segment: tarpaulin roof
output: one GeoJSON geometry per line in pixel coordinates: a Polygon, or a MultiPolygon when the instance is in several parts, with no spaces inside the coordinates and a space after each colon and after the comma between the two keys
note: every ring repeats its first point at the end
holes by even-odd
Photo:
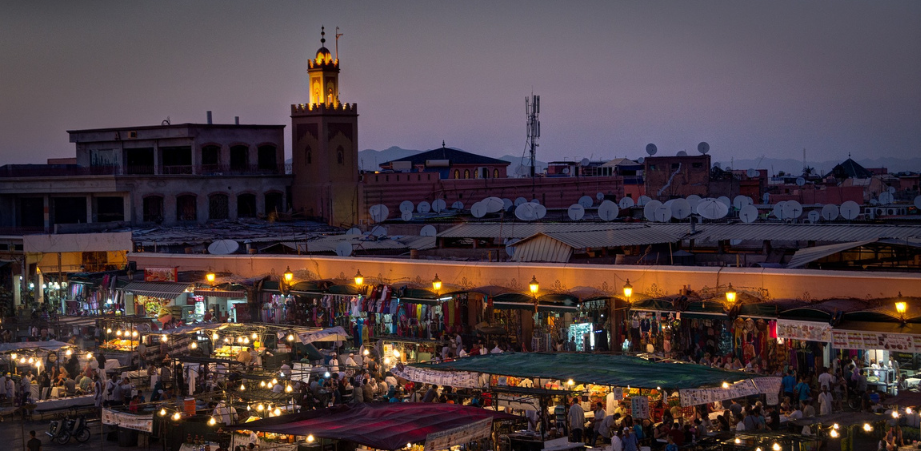
{"type": "Polygon", "coordinates": [[[576,382],[613,386],[648,388],[665,387],[669,389],[682,389],[720,386],[724,382],[732,383],[741,380],[750,379],[756,375],[735,371],[730,371],[693,364],[654,362],[635,357],[619,355],[572,353],[504,353],[470,357],[449,362],[434,364],[415,364],[410,366],[425,369],[447,371],[466,371],[520,377],[537,377],[564,380],[572,379],[576,382]]]}
{"type": "Polygon", "coordinates": [[[193,285],[192,283],[164,282],[131,282],[120,289],[126,292],[131,292],[135,294],[164,299],[174,299],[180,295],[193,285]]]}
{"type": "Polygon", "coordinates": [[[30,342],[22,342],[6,343],[0,344],[0,352],[9,352],[22,350],[37,349],[56,351],[66,347],[76,347],[76,345],[71,344],[54,340],[48,340],[50,341],[30,342]]]}
{"type": "Polygon", "coordinates": [[[345,405],[260,420],[235,426],[235,429],[298,435],[350,441],[373,448],[385,450],[397,450],[405,447],[407,443],[423,443],[428,435],[471,424],[487,418],[500,419],[515,419],[515,416],[481,408],[451,404],[423,403],[369,403],[354,405],[345,405]]]}

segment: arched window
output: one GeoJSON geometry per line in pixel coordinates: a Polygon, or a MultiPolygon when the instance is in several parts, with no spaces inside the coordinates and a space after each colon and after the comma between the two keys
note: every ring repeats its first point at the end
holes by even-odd
{"type": "Polygon", "coordinates": [[[498,169],[494,169],[493,174],[493,178],[499,178],[499,173],[498,169]]]}
{"type": "Polygon", "coordinates": [[[340,145],[337,149],[337,163],[341,165],[344,165],[344,149],[340,145]]]}
{"type": "Polygon", "coordinates": [[[209,201],[209,220],[225,220],[229,218],[229,202],[227,194],[215,194],[210,196],[209,201]]]}
{"type": "Polygon", "coordinates": [[[232,171],[246,171],[249,165],[248,156],[248,146],[242,145],[237,145],[230,148],[230,166],[232,171]]]}
{"type": "Polygon", "coordinates": [[[160,223],[164,220],[163,197],[161,196],[148,196],[143,198],[143,220],[146,222],[151,222],[160,223]]]}
{"type": "Polygon", "coordinates": [[[312,148],[308,145],[306,146],[305,155],[305,163],[308,164],[312,164],[312,148]]]}
{"type": "Polygon", "coordinates": [[[470,173],[469,169],[465,169],[464,174],[464,179],[469,179],[470,177],[470,173]]]}
{"type": "Polygon", "coordinates": [[[258,169],[266,171],[277,171],[277,159],[276,146],[272,145],[262,145],[257,148],[258,163],[258,169]]]}
{"type": "Polygon", "coordinates": [[[459,179],[460,177],[460,173],[458,169],[455,169],[454,171],[453,178],[455,179],[459,179]]]}
{"type": "Polygon", "coordinates": [[[256,195],[249,193],[245,193],[237,196],[237,216],[240,218],[251,218],[256,217],[257,212],[256,209],[256,195]]]}
{"type": "Polygon", "coordinates": [[[190,194],[188,195],[184,195],[178,196],[176,200],[177,212],[177,220],[182,221],[193,221],[197,220],[197,205],[196,196],[190,194]]]}

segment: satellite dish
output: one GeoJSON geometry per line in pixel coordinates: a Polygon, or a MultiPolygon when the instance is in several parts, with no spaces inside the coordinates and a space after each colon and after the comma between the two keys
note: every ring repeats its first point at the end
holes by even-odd
{"type": "Polygon", "coordinates": [[[537,219],[536,206],[535,204],[528,203],[524,203],[517,206],[515,210],[515,215],[519,220],[526,221],[532,221],[537,219]]]}
{"type": "Polygon", "coordinates": [[[896,192],[896,188],[894,186],[890,186],[887,191],[889,192],[887,193],[894,194],[896,192]]]}
{"type": "Polygon", "coordinates": [[[641,206],[645,207],[646,204],[652,200],[651,198],[645,195],[641,195],[638,199],[636,203],[637,206],[641,206]]]}
{"type": "Polygon", "coordinates": [[[721,196],[717,198],[717,200],[727,206],[727,211],[732,205],[732,203],[730,199],[726,196],[721,196]]]}
{"type": "Polygon", "coordinates": [[[684,157],[688,156],[687,152],[683,150],[677,152],[676,156],[683,157],[684,157]]]}
{"type": "Polygon", "coordinates": [[[726,204],[716,199],[710,198],[702,199],[698,206],[697,210],[699,215],[704,218],[713,220],[723,218],[728,214],[729,208],[726,204]]]}
{"type": "Polygon", "coordinates": [[[519,206],[523,204],[529,202],[523,197],[519,197],[515,199],[514,204],[515,206],[519,206]]]}
{"type": "Polygon", "coordinates": [[[370,234],[378,237],[382,237],[387,235],[387,230],[385,227],[381,226],[376,226],[371,229],[370,234]]]}
{"type": "Polygon", "coordinates": [[[740,211],[742,207],[748,205],[753,205],[753,201],[749,196],[739,195],[734,198],[732,202],[733,207],[740,211]]]}
{"type": "Polygon", "coordinates": [[[542,219],[546,216],[547,210],[548,209],[544,206],[539,204],[535,204],[535,211],[537,215],[537,219],[542,219]]]}
{"type": "Polygon", "coordinates": [[[812,223],[817,223],[820,218],[820,214],[819,211],[813,210],[808,213],[807,217],[811,224],[812,223]]]}
{"type": "Polygon", "coordinates": [[[507,198],[503,198],[502,200],[503,204],[503,210],[508,211],[514,206],[514,205],[513,201],[507,198]]]}
{"type": "Polygon", "coordinates": [[[668,222],[672,217],[672,211],[670,205],[663,204],[657,207],[653,213],[655,221],[660,222],[668,222]]]}
{"type": "Polygon", "coordinates": [[[514,239],[510,239],[506,240],[506,251],[507,255],[511,257],[514,256],[515,249],[514,244],[521,240],[517,238],[512,238],[514,239]]]}
{"type": "Polygon", "coordinates": [[[689,204],[693,213],[696,209],[701,200],[701,197],[697,195],[689,195],[686,200],[689,204]]]}
{"type": "Polygon", "coordinates": [[[433,225],[425,225],[420,231],[420,236],[429,237],[433,237],[437,235],[437,231],[433,225]]]}
{"type": "Polygon", "coordinates": [[[916,208],[921,209],[921,195],[914,197],[913,203],[916,208]]]}
{"type": "Polygon", "coordinates": [[[796,184],[799,186],[804,186],[806,182],[805,178],[801,177],[798,177],[796,180],[796,184]]]}
{"type": "Polygon", "coordinates": [[[723,165],[719,162],[715,162],[714,164],[713,162],[713,167],[717,168],[721,168],[722,166],[723,165]]]}
{"type": "Polygon", "coordinates": [[[654,156],[657,152],[657,146],[651,143],[647,144],[646,149],[645,147],[646,153],[650,156],[654,156]]]}
{"type": "Polygon", "coordinates": [[[530,203],[536,204],[540,204],[540,201],[537,199],[535,198],[531,200],[530,203]]]}
{"type": "Polygon", "coordinates": [[[786,201],[783,207],[783,213],[784,219],[797,219],[801,216],[803,212],[803,208],[799,202],[794,200],[786,201]]]}
{"type": "Polygon", "coordinates": [[[663,206],[661,202],[656,200],[651,200],[644,204],[644,218],[649,221],[655,221],[655,211],[659,206],[663,206]]]}
{"type": "Polygon", "coordinates": [[[431,208],[435,213],[439,213],[445,210],[446,208],[446,203],[444,199],[437,199],[432,202],[431,208]]]}
{"type": "Polygon", "coordinates": [[[584,217],[585,209],[582,205],[578,204],[574,204],[569,207],[568,211],[568,215],[571,220],[576,221],[580,220],[584,217]]]}
{"type": "Polygon", "coordinates": [[[370,215],[373,221],[378,222],[382,222],[388,218],[389,214],[389,208],[382,204],[378,204],[370,207],[370,215]]]}
{"type": "Polygon", "coordinates": [[[879,205],[879,201],[876,199],[871,199],[869,203],[870,203],[871,206],[875,206],[879,205]]]}
{"type": "Polygon", "coordinates": [[[758,176],[760,172],[753,168],[749,168],[746,172],[746,173],[749,178],[753,178],[758,176]]]}
{"type": "Polygon", "coordinates": [[[580,161],[580,165],[584,167],[589,165],[590,164],[590,160],[588,158],[584,158],[580,161]]]}
{"type": "Polygon", "coordinates": [[[495,197],[488,197],[480,202],[480,203],[484,205],[487,213],[496,213],[503,210],[505,205],[501,198],[495,197]]]}
{"type": "Polygon", "coordinates": [[[477,202],[472,205],[470,209],[471,214],[476,218],[482,218],[487,212],[487,206],[482,202],[477,202]]]}
{"type": "Polygon", "coordinates": [[[594,202],[591,197],[587,196],[581,196],[577,202],[581,207],[582,205],[583,209],[593,207],[591,206],[595,203],[594,202]]]}
{"type": "Polygon", "coordinates": [[[856,202],[852,201],[845,201],[840,207],[840,214],[843,218],[847,220],[851,220],[856,219],[859,214],[860,206],[856,202]]]}
{"type": "Polygon", "coordinates": [[[879,198],[878,199],[880,204],[884,205],[888,205],[892,203],[894,199],[892,194],[889,192],[884,192],[879,194],[879,198]]]}
{"type": "Polygon", "coordinates": [[[423,201],[419,203],[417,207],[417,211],[422,214],[426,214],[431,210],[431,206],[429,202],[425,201],[423,201]]]}
{"type": "Polygon", "coordinates": [[[753,205],[746,205],[740,209],[739,214],[740,219],[745,223],[752,223],[758,219],[758,212],[757,208],[753,205]]]}
{"type": "Polygon", "coordinates": [[[685,199],[680,198],[675,200],[671,205],[671,210],[672,216],[676,219],[681,220],[686,218],[690,215],[692,211],[689,202],[685,199]]]}
{"type": "Polygon", "coordinates": [[[565,174],[569,174],[570,172],[570,168],[568,167],[566,167],[562,169],[562,173],[565,174]]]}
{"type": "Polygon", "coordinates": [[[335,251],[338,256],[342,257],[346,257],[351,255],[353,251],[353,247],[351,241],[340,241],[336,246],[335,251]]]}
{"type": "Polygon", "coordinates": [[[209,254],[218,255],[227,255],[235,253],[239,249],[240,245],[236,240],[223,239],[221,240],[217,240],[213,242],[208,246],[208,250],[209,254]]]}
{"type": "Polygon", "coordinates": [[[742,243],[744,241],[741,239],[731,239],[730,241],[730,245],[735,246],[736,246],[742,243]]]}
{"type": "Polygon", "coordinates": [[[619,213],[619,209],[617,205],[613,202],[609,200],[605,200],[599,205],[598,210],[598,214],[599,218],[605,221],[613,221],[618,217],[619,213]]]}
{"type": "Polygon", "coordinates": [[[772,212],[774,216],[781,220],[784,219],[784,215],[783,210],[786,203],[786,201],[781,201],[774,205],[772,212]]]}
{"type": "Polygon", "coordinates": [[[345,235],[362,235],[362,233],[360,229],[356,227],[352,227],[345,232],[345,235]]]}
{"type": "Polygon", "coordinates": [[[619,201],[619,205],[620,209],[625,209],[633,207],[635,203],[633,199],[629,197],[624,197],[619,201]]]}
{"type": "Polygon", "coordinates": [[[463,202],[459,201],[454,201],[456,202],[452,203],[452,209],[457,210],[461,210],[465,207],[464,206],[463,202]]]}
{"type": "Polygon", "coordinates": [[[640,164],[644,164],[645,160],[645,157],[641,157],[637,159],[637,163],[640,164]]]}
{"type": "Polygon", "coordinates": [[[836,219],[839,215],[839,209],[837,205],[832,204],[828,204],[823,206],[821,212],[821,216],[824,220],[828,221],[832,221],[836,219]]]}
{"type": "Polygon", "coordinates": [[[405,221],[411,221],[413,218],[413,212],[411,211],[405,211],[401,212],[401,219],[405,221]]]}
{"type": "Polygon", "coordinates": [[[410,212],[414,211],[415,207],[415,206],[411,201],[407,200],[400,203],[399,210],[402,212],[410,212]]]}
{"type": "Polygon", "coordinates": [[[600,201],[604,200],[605,196],[604,193],[600,192],[599,191],[596,195],[596,199],[600,201]]]}
{"type": "Polygon", "coordinates": [[[697,148],[698,152],[702,154],[706,154],[709,152],[710,148],[709,144],[706,142],[702,142],[698,144],[697,148]]]}

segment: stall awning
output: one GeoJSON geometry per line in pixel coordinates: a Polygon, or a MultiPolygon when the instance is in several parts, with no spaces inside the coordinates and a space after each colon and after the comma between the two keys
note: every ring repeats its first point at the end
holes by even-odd
{"type": "Polygon", "coordinates": [[[415,364],[411,366],[429,370],[454,371],[466,371],[520,377],[535,377],[565,380],[572,379],[577,382],[612,386],[648,388],[665,387],[672,389],[682,389],[720,386],[724,382],[730,383],[751,378],[755,375],[736,371],[730,371],[693,364],[654,362],[631,356],[571,353],[506,353],[472,357],[436,364],[415,364]]]}
{"type": "Polygon", "coordinates": [[[37,350],[35,349],[55,351],[68,347],[76,347],[76,345],[53,340],[48,341],[30,342],[22,342],[6,343],[0,344],[0,352],[10,352],[24,350],[37,350]]]}
{"type": "Polygon", "coordinates": [[[234,429],[297,435],[349,441],[381,450],[396,450],[404,448],[408,442],[421,444],[431,437],[466,426],[474,426],[480,421],[493,419],[497,420],[516,419],[513,415],[474,407],[451,404],[416,403],[367,403],[356,405],[346,405],[260,420],[234,426],[234,429]]]}
{"type": "Polygon", "coordinates": [[[132,282],[119,289],[125,292],[130,292],[139,295],[154,297],[164,299],[174,299],[184,292],[192,285],[188,283],[160,282],[132,282]]]}
{"type": "Polygon", "coordinates": [[[215,297],[222,298],[246,298],[246,294],[245,291],[239,290],[213,290],[205,288],[199,288],[194,290],[194,294],[197,296],[215,297]]]}
{"type": "Polygon", "coordinates": [[[306,345],[306,344],[319,341],[345,341],[350,338],[343,327],[339,326],[325,329],[303,332],[297,334],[301,342],[306,345]]]}

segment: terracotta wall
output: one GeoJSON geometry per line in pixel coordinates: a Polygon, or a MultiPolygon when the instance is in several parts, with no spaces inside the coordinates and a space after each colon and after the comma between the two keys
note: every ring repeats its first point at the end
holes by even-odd
{"type": "Polygon", "coordinates": [[[526,290],[533,275],[539,281],[541,292],[571,290],[578,287],[591,287],[617,295],[621,295],[624,281],[629,278],[636,297],[675,295],[685,287],[720,298],[730,282],[741,296],[755,295],[763,299],[792,299],[819,300],[841,298],[881,299],[894,298],[900,293],[914,297],[921,293],[921,279],[916,274],[749,268],[614,266],[579,264],[530,264],[499,262],[457,262],[368,258],[256,255],[223,256],[132,253],[127,259],[137,262],[138,268],[161,266],[179,266],[179,271],[196,270],[232,273],[242,277],[254,277],[273,274],[277,276],[290,266],[297,279],[328,278],[351,279],[359,269],[368,283],[380,280],[389,283],[411,280],[427,285],[436,274],[444,281],[444,291],[492,285],[498,285],[526,290]]]}

